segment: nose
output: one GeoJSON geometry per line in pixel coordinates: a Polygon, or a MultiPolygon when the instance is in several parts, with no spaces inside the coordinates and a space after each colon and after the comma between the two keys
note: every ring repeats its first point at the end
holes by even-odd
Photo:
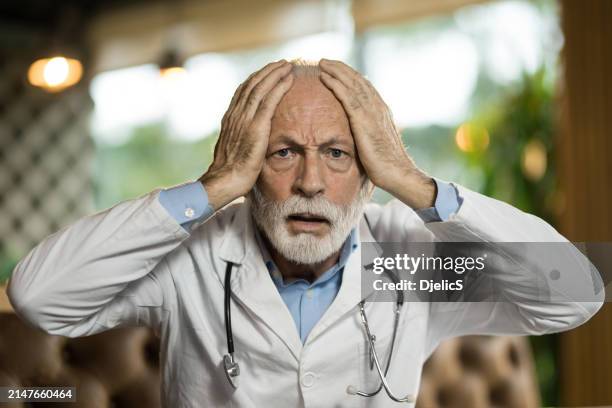
{"type": "Polygon", "coordinates": [[[307,152],[304,156],[300,167],[298,176],[295,181],[294,186],[295,193],[308,197],[313,197],[324,192],[325,186],[322,170],[323,163],[317,154],[309,154],[312,152],[307,152]]]}

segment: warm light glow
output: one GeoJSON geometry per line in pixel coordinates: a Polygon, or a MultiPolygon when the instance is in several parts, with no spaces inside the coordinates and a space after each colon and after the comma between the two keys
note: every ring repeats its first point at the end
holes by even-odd
{"type": "Polygon", "coordinates": [[[82,76],[83,70],[81,62],[75,59],[58,56],[56,57],[40,59],[32,63],[28,71],[28,81],[34,86],[40,87],[51,92],[55,92],[63,90],[79,82],[82,76]]]}
{"type": "Polygon", "coordinates": [[[480,152],[486,150],[489,144],[490,139],[488,131],[484,127],[476,125],[472,123],[463,123],[457,130],[455,137],[455,141],[459,149],[465,152],[480,152]]]}
{"type": "Polygon", "coordinates": [[[43,75],[44,79],[48,85],[53,87],[57,86],[61,84],[68,78],[69,72],[69,65],[66,58],[60,57],[55,57],[48,61],[44,68],[43,75]]]}
{"type": "Polygon", "coordinates": [[[521,165],[525,177],[532,181],[539,181],[545,174],[547,166],[547,161],[546,148],[540,140],[534,139],[527,143],[522,152],[521,165]]]}
{"type": "Polygon", "coordinates": [[[186,72],[185,68],[176,66],[178,67],[172,67],[160,69],[160,73],[163,79],[173,80],[178,79],[183,77],[186,72]]]}

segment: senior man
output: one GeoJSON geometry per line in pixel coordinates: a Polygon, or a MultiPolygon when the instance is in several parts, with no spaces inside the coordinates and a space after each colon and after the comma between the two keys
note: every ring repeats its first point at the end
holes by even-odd
{"type": "MultiPolygon", "coordinates": [[[[600,299],[585,304],[573,299],[533,303],[520,298],[524,287],[508,279],[508,291],[514,301],[455,304],[405,301],[398,310],[398,325],[394,325],[396,302],[368,302],[372,290],[361,290],[363,242],[456,241],[500,242],[533,241],[567,242],[543,220],[458,185],[434,179],[417,168],[404,148],[387,106],[369,82],[346,64],[326,59],[312,65],[282,61],[269,64],[249,77],[237,90],[223,119],[212,165],[199,180],[164,190],[158,190],[81,219],[44,240],[16,266],[7,291],[16,311],[27,320],[50,333],[72,337],[89,335],[122,325],[146,325],[154,328],[161,338],[162,398],[165,407],[239,406],[312,407],[396,406],[393,399],[412,402],[417,391],[423,363],[443,338],[467,334],[537,334],[570,329],[588,320],[600,306],[600,299]],[[369,397],[362,395],[382,389],[378,371],[371,367],[370,339],[364,335],[362,310],[366,314],[381,365],[390,360],[386,375],[388,389],[369,397]],[[376,185],[396,198],[386,206],[366,204],[376,185]],[[247,196],[246,202],[229,204],[241,196],[247,196]]],[[[513,255],[513,263],[528,271],[537,261],[526,252],[513,255]]],[[[576,266],[576,274],[584,278],[585,288],[593,284],[587,270],[576,266]]],[[[487,272],[504,277],[504,269],[487,272]]]]}

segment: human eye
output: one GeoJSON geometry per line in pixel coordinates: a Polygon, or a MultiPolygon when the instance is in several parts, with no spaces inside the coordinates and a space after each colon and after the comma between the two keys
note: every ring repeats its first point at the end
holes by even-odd
{"type": "Polygon", "coordinates": [[[343,151],[337,148],[332,148],[330,149],[329,150],[329,154],[332,158],[337,159],[338,159],[342,158],[346,156],[346,153],[343,151]]]}
{"type": "Polygon", "coordinates": [[[275,152],[273,155],[280,158],[286,158],[290,157],[291,153],[292,153],[290,149],[288,148],[284,148],[275,152]]]}

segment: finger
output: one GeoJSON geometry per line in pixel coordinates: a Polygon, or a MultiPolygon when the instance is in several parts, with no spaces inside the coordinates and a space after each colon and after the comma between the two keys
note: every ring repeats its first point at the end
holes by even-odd
{"type": "Polygon", "coordinates": [[[271,70],[286,63],[286,60],[280,60],[278,61],[269,63],[262,68],[250,74],[248,78],[239,85],[234,94],[232,98],[229,106],[224,115],[222,119],[222,123],[226,123],[229,119],[237,109],[243,105],[239,103],[244,94],[248,95],[247,89],[249,89],[249,85],[255,80],[257,75],[264,75],[271,70]]]}
{"type": "Polygon", "coordinates": [[[322,59],[319,65],[321,70],[329,74],[335,78],[341,81],[346,87],[350,88],[354,86],[355,82],[363,83],[365,80],[361,74],[349,66],[340,61],[332,60],[322,59]]]}
{"type": "Polygon", "coordinates": [[[270,121],[276,109],[282,98],[291,87],[293,82],[294,77],[292,73],[289,73],[281,79],[260,103],[254,118],[254,121],[270,121]]]}
{"type": "Polygon", "coordinates": [[[244,80],[242,84],[246,87],[250,82],[254,80],[257,75],[264,75],[268,72],[281,65],[285,64],[287,61],[283,59],[277,61],[268,63],[263,67],[258,70],[253,72],[244,80]]]}
{"type": "MultiPolygon", "coordinates": [[[[366,106],[379,102],[380,97],[368,80],[359,73],[347,65],[339,61],[333,61],[323,60],[322,71],[327,73],[344,84],[354,95],[354,98],[358,99],[361,105],[366,106]]],[[[352,105],[357,106],[357,102],[351,101],[352,105]]]]}
{"type": "Polygon", "coordinates": [[[362,74],[349,65],[339,60],[328,59],[322,58],[320,61],[320,66],[325,67],[335,67],[345,71],[352,75],[360,75],[362,74]]]}
{"type": "Polygon", "coordinates": [[[357,97],[354,92],[352,92],[345,86],[343,82],[327,73],[323,71],[320,76],[322,83],[330,89],[341,103],[344,109],[350,117],[363,107],[362,103],[357,97]]]}
{"type": "Polygon", "coordinates": [[[243,99],[249,96],[255,86],[257,86],[260,81],[273,71],[280,67],[286,65],[290,65],[285,59],[270,63],[265,66],[259,70],[251,74],[244,83],[244,87],[239,99],[243,99]]]}
{"type": "Polygon", "coordinates": [[[223,116],[221,122],[222,127],[227,123],[231,115],[232,115],[235,110],[236,105],[238,98],[238,96],[241,91],[243,87],[242,83],[236,90],[230,102],[230,103],[223,116]]]}
{"type": "Polygon", "coordinates": [[[291,63],[277,68],[272,71],[259,82],[256,86],[252,88],[251,92],[246,99],[245,113],[248,118],[252,118],[259,107],[260,104],[271,90],[278,84],[280,80],[291,72],[292,67],[291,63]]]}
{"type": "Polygon", "coordinates": [[[244,82],[239,85],[234,94],[232,97],[228,110],[229,111],[234,107],[240,95],[243,91],[245,87],[246,82],[244,82]]]}
{"type": "Polygon", "coordinates": [[[375,88],[367,78],[349,66],[339,61],[324,60],[327,62],[322,65],[326,68],[321,71],[327,73],[344,84],[349,89],[360,102],[362,106],[380,105],[380,104],[384,105],[382,98],[375,88]]]}
{"type": "Polygon", "coordinates": [[[233,95],[229,105],[224,114],[221,121],[222,127],[227,125],[230,119],[235,111],[240,97],[245,87],[247,82],[241,83],[236,90],[233,95]]]}

